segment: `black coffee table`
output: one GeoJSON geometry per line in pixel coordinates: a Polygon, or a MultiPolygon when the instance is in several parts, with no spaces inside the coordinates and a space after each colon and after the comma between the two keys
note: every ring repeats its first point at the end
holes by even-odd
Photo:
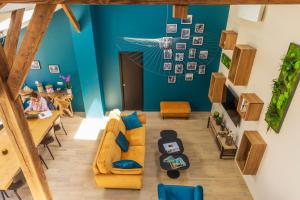
{"type": "Polygon", "coordinates": [[[169,154],[162,154],[160,157],[160,165],[162,169],[167,170],[167,175],[171,178],[175,179],[179,177],[180,175],[179,169],[180,170],[185,170],[189,168],[190,166],[189,160],[187,156],[184,154],[173,154],[170,156],[173,156],[175,160],[177,158],[182,158],[182,159],[186,164],[186,166],[183,166],[176,169],[173,169],[169,163],[168,162],[164,162],[164,159],[171,155],[169,154]]]}
{"type": "Polygon", "coordinates": [[[184,149],[182,142],[178,137],[177,139],[177,132],[173,130],[164,130],[160,132],[161,137],[158,141],[158,146],[160,154],[161,152],[160,161],[160,165],[162,169],[167,170],[167,174],[169,177],[174,179],[179,177],[180,175],[179,169],[180,170],[184,170],[189,169],[190,165],[188,157],[184,154],[183,155],[184,149]],[[185,162],[186,166],[184,166],[174,169],[171,166],[168,162],[164,162],[164,159],[171,155],[174,159],[179,158],[180,158],[185,162]],[[173,152],[167,152],[165,148],[164,149],[164,144],[170,143],[174,143],[173,142],[177,143],[178,147],[179,147],[179,151],[173,152]]]}

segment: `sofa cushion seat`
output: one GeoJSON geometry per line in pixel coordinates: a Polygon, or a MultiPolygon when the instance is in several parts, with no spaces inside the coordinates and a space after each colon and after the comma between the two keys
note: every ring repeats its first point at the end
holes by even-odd
{"type": "Polygon", "coordinates": [[[142,126],[142,127],[126,131],[126,134],[125,135],[128,141],[129,141],[129,145],[132,146],[144,146],[145,144],[145,125],[142,126]]]}
{"type": "Polygon", "coordinates": [[[112,163],[121,159],[121,150],[117,143],[115,141],[115,134],[112,132],[106,132],[104,137],[105,137],[100,150],[97,161],[97,166],[100,172],[104,174],[111,173],[112,163]]]}
{"type": "Polygon", "coordinates": [[[115,174],[124,174],[128,175],[133,174],[139,175],[137,174],[143,174],[144,169],[142,168],[128,169],[114,168],[114,166],[111,170],[112,173],[115,174]]]}
{"type": "Polygon", "coordinates": [[[121,160],[133,160],[137,162],[142,166],[144,167],[145,150],[145,147],[143,146],[129,146],[128,152],[123,152],[122,151],[121,160]]]}

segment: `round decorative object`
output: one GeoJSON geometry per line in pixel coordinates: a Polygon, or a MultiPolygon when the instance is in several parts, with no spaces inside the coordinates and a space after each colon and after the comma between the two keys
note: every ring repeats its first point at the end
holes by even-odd
{"type": "Polygon", "coordinates": [[[2,152],[3,155],[7,155],[8,154],[8,150],[7,149],[3,149],[2,152]]]}
{"type": "Polygon", "coordinates": [[[167,173],[168,177],[173,178],[171,179],[176,179],[180,176],[180,172],[177,170],[168,170],[167,173]]]}

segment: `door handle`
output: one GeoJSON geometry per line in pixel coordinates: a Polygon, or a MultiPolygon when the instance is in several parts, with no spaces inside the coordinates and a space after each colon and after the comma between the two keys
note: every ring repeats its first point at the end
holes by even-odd
{"type": "Polygon", "coordinates": [[[125,84],[121,85],[124,87],[127,85],[125,84]]]}

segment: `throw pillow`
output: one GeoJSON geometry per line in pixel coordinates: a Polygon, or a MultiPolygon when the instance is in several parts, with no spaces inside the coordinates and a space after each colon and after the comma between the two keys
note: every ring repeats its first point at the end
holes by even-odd
{"type": "Polygon", "coordinates": [[[137,112],[135,112],[130,115],[126,116],[122,116],[122,119],[125,125],[127,130],[131,130],[137,128],[142,127],[142,124],[139,119],[137,115],[137,112]]]}
{"type": "Polygon", "coordinates": [[[123,152],[127,152],[128,150],[129,143],[125,136],[122,132],[119,132],[119,133],[115,140],[116,142],[119,146],[123,152]]]}
{"type": "Polygon", "coordinates": [[[117,168],[126,169],[142,168],[142,166],[140,164],[133,160],[121,160],[119,161],[113,162],[113,167],[117,168]]]}

